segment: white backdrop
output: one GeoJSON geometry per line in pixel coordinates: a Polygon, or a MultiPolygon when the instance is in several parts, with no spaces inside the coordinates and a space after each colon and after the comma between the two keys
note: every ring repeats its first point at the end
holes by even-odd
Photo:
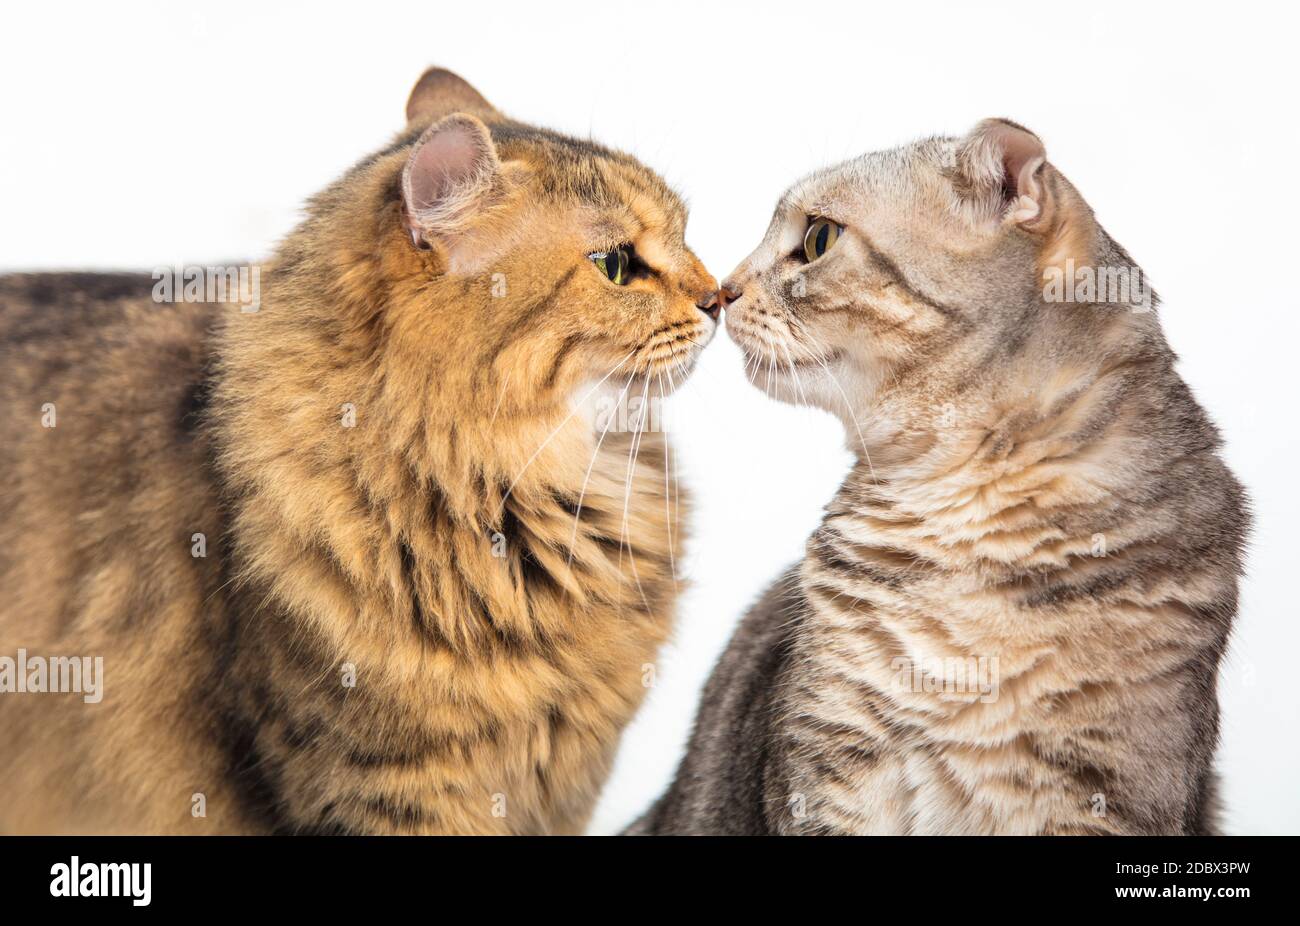
{"type": "MultiPolygon", "coordinates": [[[[406,93],[427,63],[450,66],[509,114],[626,148],[663,173],[693,204],[688,241],[720,279],[757,243],[783,187],[816,166],[927,134],[963,132],[983,116],[1006,115],[1031,128],[1162,292],[1164,325],[1188,380],[1225,432],[1230,463],[1252,492],[1257,520],[1238,630],[1222,676],[1223,740],[1220,759],[1232,833],[1300,833],[1300,686],[1297,682],[1296,525],[1300,524],[1294,384],[1300,303],[1289,283],[1298,237],[1295,15],[1279,6],[1178,4],[1150,11],[1137,4],[902,4],[510,3],[368,3],[150,5],[28,4],[7,6],[0,75],[0,268],[137,268],[265,257],[296,220],[301,202],[401,127],[406,93]]],[[[717,340],[672,412],[676,435],[698,503],[687,570],[694,581],[653,693],[629,730],[592,830],[612,832],[640,811],[667,783],[684,745],[700,686],[745,606],[800,550],[848,465],[839,425],[823,415],[773,404],[744,383],[738,352],[724,337],[717,340]]]]}

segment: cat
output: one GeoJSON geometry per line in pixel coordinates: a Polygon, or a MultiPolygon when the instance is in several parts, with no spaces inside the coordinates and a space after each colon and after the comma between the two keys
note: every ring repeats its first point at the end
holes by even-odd
{"type": "Polygon", "coordinates": [[[25,274],[0,279],[0,397],[5,408],[0,491],[0,655],[103,659],[100,702],[65,693],[0,693],[0,832],[544,834],[582,832],[624,727],[646,693],[645,672],[669,631],[677,594],[673,557],[689,507],[678,497],[666,438],[613,411],[616,404],[666,395],[688,375],[717,326],[716,282],[683,241],[687,213],[678,195],[630,155],[506,118],[459,76],[434,68],[411,91],[407,129],[314,198],[305,217],[259,274],[258,305],[154,301],[163,281],[132,274],[25,274]]]}
{"type": "Polygon", "coordinates": [[[708,682],[685,758],[666,794],[628,831],[657,834],[1204,834],[1216,832],[1218,799],[1212,764],[1218,728],[1216,676],[1235,613],[1248,517],[1244,492],[1219,456],[1220,437],[1178,374],[1157,318],[1157,299],[1072,185],[1049,160],[1038,136],[1007,120],[985,120],[964,138],[935,138],[861,157],[807,177],[782,196],[763,242],[722,285],[728,332],[743,351],[752,382],[779,400],[827,409],[842,419],[856,461],[798,562],[748,612],[708,682]]]}

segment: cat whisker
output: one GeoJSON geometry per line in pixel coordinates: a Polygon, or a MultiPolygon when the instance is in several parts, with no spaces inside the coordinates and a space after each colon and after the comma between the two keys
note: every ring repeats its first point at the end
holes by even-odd
{"type": "Polygon", "coordinates": [[[490,431],[497,418],[505,396],[513,371],[513,367],[507,372],[504,380],[488,426],[490,431]]]}
{"type": "MultiPolygon", "coordinates": [[[[671,502],[669,488],[669,471],[670,463],[669,444],[666,436],[663,441],[664,451],[664,485],[665,513],[670,570],[676,591],[677,587],[677,580],[673,540],[673,525],[671,511],[671,502]]],[[[665,401],[662,374],[658,378],[661,402],[665,401]]]]}
{"type": "Polygon", "coordinates": [[[638,418],[637,427],[629,451],[629,463],[625,486],[625,498],[620,536],[619,557],[619,568],[621,568],[623,546],[626,541],[631,571],[643,603],[648,611],[650,610],[648,600],[645,595],[636,565],[630,537],[629,523],[630,513],[630,498],[641,437],[644,432],[644,409],[649,387],[649,380],[647,377],[642,398],[642,416],[638,418]]]}
{"type": "Polygon", "coordinates": [[[592,396],[613,374],[636,354],[635,348],[587,392],[574,406],[570,412],[548,436],[526,462],[509,486],[498,507],[495,518],[498,521],[513,490],[527,470],[543,451],[550,442],[560,432],[585,404],[586,400],[592,396]]]}
{"type": "MultiPolygon", "coordinates": [[[[677,467],[673,466],[673,508],[679,524],[680,524],[680,487],[677,467]]],[[[677,387],[670,370],[667,374],[670,384],[675,394],[677,387]]],[[[675,572],[674,579],[676,579],[675,572]]]]}
{"type": "MultiPolygon", "coordinates": [[[[614,419],[612,414],[607,420],[595,446],[590,463],[586,470],[574,516],[574,523],[566,566],[571,570],[582,508],[586,490],[596,461],[599,455],[600,449],[614,419]]],[[[620,407],[635,377],[635,373],[630,375],[627,382],[620,392],[615,402],[615,409],[620,407]]]]}
{"type": "Polygon", "coordinates": [[[875,473],[865,439],[854,409],[848,398],[847,394],[838,380],[834,375],[827,364],[818,356],[817,361],[840,393],[859,438],[859,444],[866,459],[873,482],[879,485],[879,481],[875,473]]]}
{"type": "Polygon", "coordinates": [[[785,350],[791,376],[794,380],[803,405],[807,408],[811,404],[808,399],[807,395],[798,376],[795,363],[792,355],[787,344],[782,342],[781,346],[785,350]]]}
{"type": "Polygon", "coordinates": [[[743,362],[743,371],[746,378],[751,384],[757,386],[753,377],[753,372],[756,360],[756,354],[743,345],[738,342],[737,343],[742,353],[743,362]]]}

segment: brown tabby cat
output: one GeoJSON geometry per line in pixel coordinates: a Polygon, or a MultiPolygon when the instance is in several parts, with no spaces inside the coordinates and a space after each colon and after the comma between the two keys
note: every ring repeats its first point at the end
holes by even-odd
{"type": "Polygon", "coordinates": [[[840,415],[858,461],[808,544],[806,558],[748,614],[708,684],[689,751],[671,788],[633,831],[663,833],[1073,834],[1209,833],[1215,826],[1212,762],[1218,726],[1216,674],[1236,608],[1246,517],[1243,491],[1218,456],[1219,436],[1177,372],[1140,273],[1027,130],[991,119],[963,139],[933,139],[855,160],[804,179],[782,197],[763,243],[723,285],[734,293],[727,328],[750,359],[755,381],[776,398],[819,406],[840,415]]]}
{"type": "Polygon", "coordinates": [[[259,311],[219,304],[156,304],[150,276],[37,274],[0,281],[0,399],[6,412],[0,444],[0,657],[103,657],[102,700],[28,690],[0,693],[0,829],[6,832],[309,833],[547,833],[582,830],[621,733],[645,693],[641,675],[667,634],[676,596],[671,560],[679,513],[663,436],[596,428],[595,403],[663,391],[686,375],[716,326],[715,283],[683,242],[685,207],[658,177],[627,155],[506,119],[454,74],[431,69],[410,96],[407,130],[319,195],[263,273],[259,311]]]}

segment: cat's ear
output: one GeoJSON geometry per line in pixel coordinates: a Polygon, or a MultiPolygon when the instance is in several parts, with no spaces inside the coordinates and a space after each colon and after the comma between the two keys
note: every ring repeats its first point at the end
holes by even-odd
{"type": "Polygon", "coordinates": [[[447,115],[458,112],[469,113],[484,119],[500,118],[500,114],[470,84],[454,73],[445,69],[435,67],[427,70],[417,82],[410,94],[406,107],[407,124],[428,124],[447,115]]]}
{"type": "Polygon", "coordinates": [[[957,145],[956,183],[959,196],[967,203],[976,221],[1020,228],[1039,239],[1041,267],[1062,266],[1071,258],[1081,265],[1093,259],[1100,231],[1090,208],[1066,178],[1047,160],[1043,144],[1036,135],[1018,124],[1002,119],[986,119],[957,145]]]}
{"type": "Polygon", "coordinates": [[[435,241],[447,241],[463,228],[470,218],[484,207],[501,180],[501,165],[488,129],[477,117],[464,113],[456,113],[440,120],[422,134],[412,149],[402,175],[403,221],[417,247],[427,247],[435,241]]]}
{"type": "Polygon", "coordinates": [[[1002,119],[984,119],[958,144],[956,170],[960,195],[972,205],[977,216],[1029,227],[1044,225],[1050,209],[1049,190],[1042,177],[1047,166],[1045,148],[1038,136],[1016,123],[1002,119]]]}

